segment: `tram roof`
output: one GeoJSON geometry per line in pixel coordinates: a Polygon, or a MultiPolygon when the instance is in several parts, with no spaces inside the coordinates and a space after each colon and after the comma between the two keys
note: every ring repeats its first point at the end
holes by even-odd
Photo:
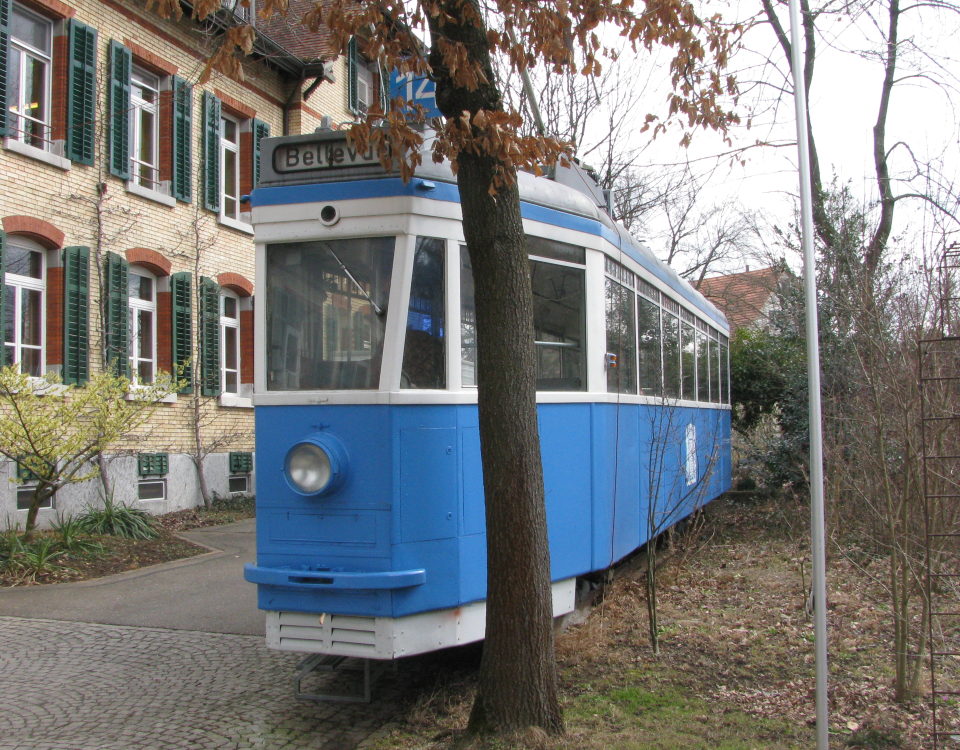
{"type": "MultiPolygon", "coordinates": [[[[345,131],[320,130],[312,134],[266,138],[261,143],[260,183],[251,197],[251,205],[258,206],[331,200],[331,196],[320,196],[305,187],[309,185],[357,182],[356,190],[338,190],[338,199],[408,194],[460,203],[456,179],[448,163],[435,163],[432,159],[430,138],[426,139],[421,151],[423,160],[410,183],[402,184],[397,170],[387,171],[372,153],[358,153],[347,144],[345,131]],[[424,190],[424,184],[434,183],[429,191],[424,190]]],[[[633,237],[624,225],[613,220],[597,202],[598,189],[582,169],[577,168],[564,174],[562,182],[524,172],[517,173],[523,217],[599,235],[650,273],[726,331],[729,327],[725,315],[668,265],[659,260],[647,246],[633,237]]]]}

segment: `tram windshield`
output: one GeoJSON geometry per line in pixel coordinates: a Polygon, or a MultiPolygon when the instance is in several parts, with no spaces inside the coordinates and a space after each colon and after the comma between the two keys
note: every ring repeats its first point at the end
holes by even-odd
{"type": "Polygon", "coordinates": [[[266,269],[267,386],[268,390],[373,389],[378,388],[395,241],[393,236],[277,244],[268,245],[266,269]]]}

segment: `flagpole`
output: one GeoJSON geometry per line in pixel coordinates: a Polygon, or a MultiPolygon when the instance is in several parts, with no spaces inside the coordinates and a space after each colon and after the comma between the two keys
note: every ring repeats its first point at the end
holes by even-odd
{"type": "Polygon", "coordinates": [[[819,349],[815,258],[813,244],[812,198],[806,92],[803,70],[799,0],[790,0],[791,41],[799,164],[802,238],[806,311],[806,341],[808,376],[809,414],[811,546],[812,556],[816,682],[815,695],[817,750],[829,750],[828,670],[827,649],[824,501],[819,349]]]}

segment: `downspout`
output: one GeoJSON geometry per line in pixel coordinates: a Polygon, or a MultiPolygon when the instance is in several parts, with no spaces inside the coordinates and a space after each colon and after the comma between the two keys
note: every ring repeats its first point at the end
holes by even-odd
{"type": "Polygon", "coordinates": [[[291,88],[290,93],[283,105],[282,114],[282,135],[286,136],[291,135],[290,131],[290,121],[289,112],[295,98],[307,77],[301,73],[291,88]]]}

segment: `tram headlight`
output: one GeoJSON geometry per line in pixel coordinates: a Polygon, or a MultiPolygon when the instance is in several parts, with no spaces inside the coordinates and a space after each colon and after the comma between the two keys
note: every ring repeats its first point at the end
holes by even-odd
{"type": "Polygon", "coordinates": [[[329,435],[312,436],[299,442],[288,451],[285,461],[284,470],[287,481],[296,492],[305,495],[319,495],[329,493],[340,485],[346,474],[347,463],[345,453],[340,443],[329,435]]]}

